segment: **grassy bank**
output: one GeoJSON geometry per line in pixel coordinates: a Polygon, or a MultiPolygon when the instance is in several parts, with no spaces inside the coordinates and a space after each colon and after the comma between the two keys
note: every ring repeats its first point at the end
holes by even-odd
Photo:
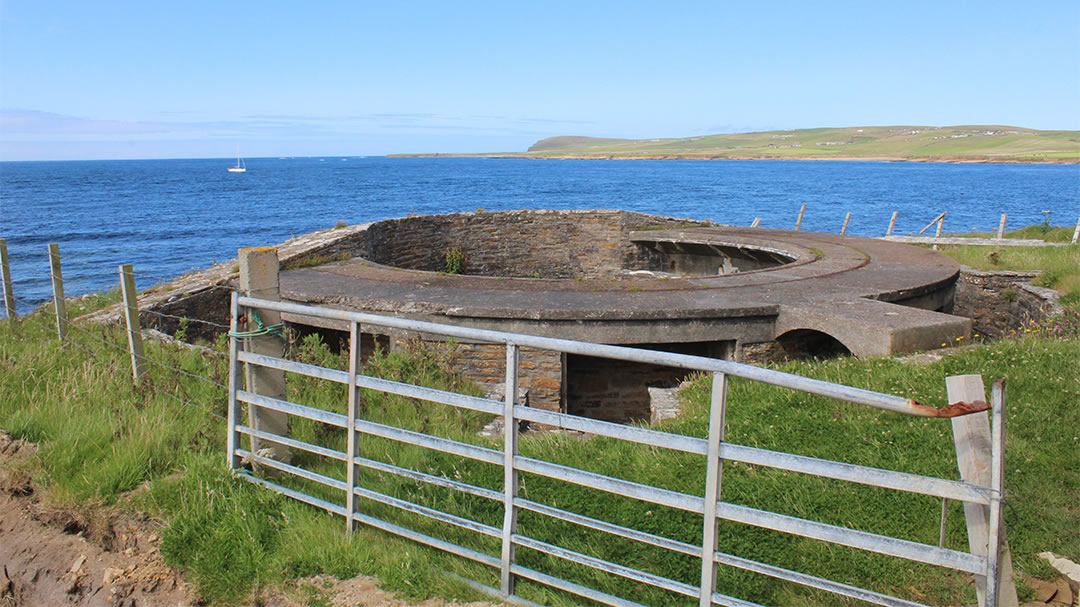
{"type": "Polygon", "coordinates": [[[572,136],[552,137],[538,141],[525,152],[513,155],[526,157],[627,158],[771,158],[869,160],[907,160],[953,162],[1029,162],[1080,163],[1080,131],[1043,131],[1010,126],[990,125],[963,125],[942,127],[914,126],[877,126],[805,129],[634,140],[572,136]]]}
{"type": "MultiPolygon", "coordinates": [[[[377,576],[389,587],[415,599],[433,595],[475,598],[475,594],[445,574],[449,571],[495,585],[491,570],[451,560],[439,553],[365,529],[346,539],[343,521],[233,478],[224,467],[225,360],[156,343],[148,344],[150,379],[143,387],[132,387],[120,331],[91,325],[72,332],[72,343],[62,347],[51,332],[51,316],[41,313],[13,322],[0,322],[0,427],[42,447],[17,470],[45,500],[68,507],[144,511],[163,521],[162,552],[215,604],[245,604],[259,587],[287,585],[288,580],[323,572],[346,578],[360,572],[377,576]]],[[[933,364],[918,366],[891,359],[841,360],[789,364],[784,370],[941,404],[946,375],[970,373],[1008,380],[1007,475],[1010,540],[1019,577],[1053,575],[1035,554],[1047,550],[1080,560],[1080,440],[1075,429],[1080,427],[1080,338],[1035,337],[961,350],[933,364]]],[[[955,479],[955,458],[948,421],[916,419],[735,380],[731,384],[726,436],[736,443],[955,479]]],[[[940,501],[732,464],[724,469],[724,496],[731,502],[936,544],[940,501]]],[[[724,524],[719,538],[724,551],[939,605],[971,604],[975,596],[969,577],[753,528],[724,524]]],[[[703,458],[632,446],[607,439],[541,433],[522,437],[522,453],[695,495],[702,493],[703,458]]],[[[530,499],[691,543],[700,542],[701,518],[523,473],[521,493],[530,499]]],[[[525,512],[518,523],[523,534],[696,585],[699,562],[525,512]]],[[[497,449],[499,443],[476,434],[487,418],[408,400],[364,394],[367,418],[497,449]]],[[[501,470],[370,438],[361,442],[361,455],[500,491],[501,470]]],[[[495,526],[502,522],[499,504],[394,477],[368,473],[363,481],[376,490],[495,526]]],[[[368,370],[390,378],[413,378],[426,385],[475,392],[463,379],[445,371],[447,354],[416,348],[371,359],[368,370]]],[[[683,605],[689,602],[520,549],[521,563],[650,604],[683,605]]],[[[837,604],[798,587],[721,567],[720,582],[723,592],[767,604],[837,604]]],[[[490,554],[498,554],[497,541],[365,504],[365,511],[490,554]]],[[[686,414],[662,426],[667,431],[698,437],[706,434],[708,379],[698,378],[686,391],[686,414]]],[[[345,388],[290,376],[290,399],[343,413],[345,388]]],[[[295,344],[294,358],[344,369],[344,361],[315,338],[295,344]]],[[[344,433],[310,422],[293,426],[295,437],[342,449],[344,433]]],[[[537,602],[576,605],[581,601],[523,582],[521,592],[537,602]]],[[[966,548],[962,510],[951,505],[946,546],[966,548]]],[[[337,479],[344,477],[344,467],[298,455],[295,462],[337,479]]],[[[304,486],[327,501],[342,502],[337,492],[304,486]]]]}
{"type": "MultiPolygon", "coordinates": [[[[980,270],[1002,270],[1025,271],[1043,270],[1043,274],[1033,281],[1035,285],[1054,289],[1063,294],[1059,303],[1075,310],[1080,310],[1080,245],[1061,247],[1003,247],[981,246],[939,245],[938,250],[965,265],[980,270]]],[[[1051,242],[1066,243],[1071,241],[1074,228],[1035,225],[1005,233],[1006,238],[1035,239],[1051,242]]],[[[992,238],[988,233],[968,233],[955,235],[985,238],[992,238]]]]}

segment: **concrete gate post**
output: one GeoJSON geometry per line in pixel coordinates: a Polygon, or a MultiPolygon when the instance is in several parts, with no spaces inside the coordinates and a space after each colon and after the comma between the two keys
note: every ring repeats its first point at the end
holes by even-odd
{"type": "MultiPolygon", "coordinates": [[[[269,247],[239,249],[239,285],[241,292],[250,297],[275,301],[280,300],[279,285],[279,262],[276,248],[269,247]]],[[[285,372],[249,364],[245,369],[245,378],[248,391],[259,395],[282,400],[286,399],[285,372]]],[[[248,414],[250,426],[256,430],[283,436],[289,436],[289,419],[286,413],[249,405],[248,414]]],[[[285,348],[284,336],[271,334],[248,338],[248,350],[253,353],[282,358],[285,348]]],[[[251,453],[283,462],[291,461],[291,452],[288,446],[252,437],[251,453]]],[[[250,309],[246,315],[246,331],[254,331],[266,327],[281,323],[280,312],[250,309]]]]}

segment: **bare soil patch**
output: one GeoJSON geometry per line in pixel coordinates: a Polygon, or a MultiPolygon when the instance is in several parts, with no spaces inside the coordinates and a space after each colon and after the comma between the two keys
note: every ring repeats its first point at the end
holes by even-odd
{"type": "Polygon", "coordinates": [[[0,431],[0,606],[33,605],[65,605],[122,607],[138,605],[197,605],[202,603],[177,571],[165,565],[158,550],[158,535],[152,522],[117,513],[86,511],[50,506],[37,499],[28,476],[18,464],[36,452],[35,445],[11,438],[6,432],[0,431]]]}
{"type": "MultiPolygon", "coordinates": [[[[38,451],[36,445],[12,438],[6,431],[0,430],[0,607],[66,605],[85,607],[199,606],[205,604],[179,571],[166,565],[159,552],[160,526],[149,518],[102,509],[73,509],[47,505],[36,495],[29,475],[20,464],[38,451]]],[[[295,607],[312,604],[366,607],[491,607],[492,603],[462,603],[431,600],[416,604],[401,600],[378,588],[376,579],[364,576],[342,581],[325,575],[296,581],[287,588],[265,589],[251,603],[267,607],[295,607]]]]}

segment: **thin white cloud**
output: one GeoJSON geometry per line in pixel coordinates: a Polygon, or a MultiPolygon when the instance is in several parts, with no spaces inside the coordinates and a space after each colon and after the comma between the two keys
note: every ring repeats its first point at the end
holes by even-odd
{"type": "Polygon", "coordinates": [[[129,138],[156,138],[166,136],[187,136],[198,135],[203,129],[196,123],[102,119],[86,118],[33,110],[0,110],[0,140],[27,139],[50,140],[124,137],[129,138]]]}
{"type": "Polygon", "coordinates": [[[52,142],[201,140],[214,141],[222,139],[281,140],[337,138],[347,136],[373,136],[379,133],[421,135],[462,134],[546,137],[553,126],[590,123],[535,117],[498,117],[456,116],[428,113],[380,113],[326,116],[287,114],[252,114],[233,120],[202,120],[186,119],[183,112],[171,113],[172,119],[150,120],[123,120],[81,117],[35,110],[12,109],[0,111],[0,142],[52,142]]]}

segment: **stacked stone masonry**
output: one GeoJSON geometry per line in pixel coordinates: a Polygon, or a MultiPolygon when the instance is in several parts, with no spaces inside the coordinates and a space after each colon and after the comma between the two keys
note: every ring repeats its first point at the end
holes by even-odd
{"type": "MultiPolygon", "coordinates": [[[[519,388],[527,392],[530,406],[556,411],[561,411],[563,378],[563,356],[559,353],[526,348],[522,348],[519,353],[519,388]]],[[[475,382],[489,392],[496,391],[498,386],[504,386],[506,377],[506,347],[501,345],[457,343],[453,359],[455,367],[466,377],[475,382]]]]}
{"type": "Polygon", "coordinates": [[[675,218],[652,216],[619,211],[512,211],[495,213],[462,213],[434,216],[417,216],[384,221],[371,226],[366,241],[360,245],[363,257],[376,263],[407,269],[438,272],[446,270],[446,252],[455,247],[465,254],[464,273],[471,275],[527,278],[582,279],[607,278],[627,269],[659,270],[658,257],[628,241],[627,233],[647,227],[673,227],[708,224],[675,218]]]}
{"type": "Polygon", "coordinates": [[[1000,338],[1030,326],[1062,312],[1056,291],[1034,286],[1030,284],[1041,272],[987,271],[964,269],[957,284],[954,314],[973,319],[974,323],[973,333],[992,338],[1000,338]]]}

